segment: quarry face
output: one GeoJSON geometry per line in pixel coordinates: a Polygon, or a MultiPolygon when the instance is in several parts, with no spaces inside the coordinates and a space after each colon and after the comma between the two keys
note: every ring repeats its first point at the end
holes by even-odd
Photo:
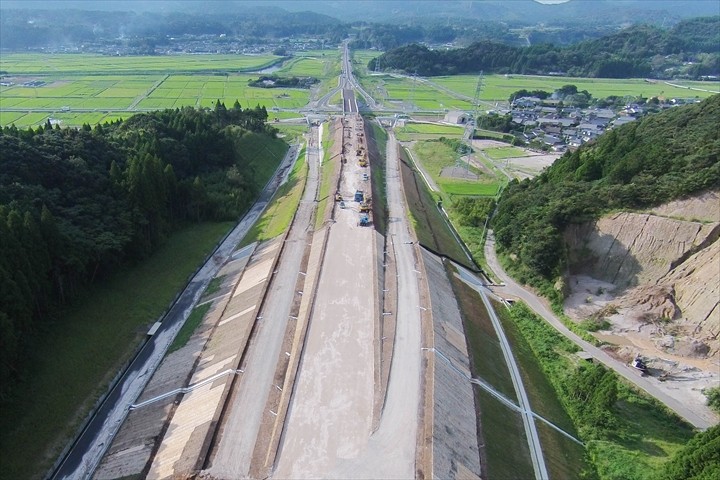
{"type": "Polygon", "coordinates": [[[571,226],[564,235],[569,249],[569,273],[566,283],[569,290],[564,310],[573,320],[596,322],[601,329],[593,334],[609,344],[608,350],[619,358],[629,361],[639,353],[649,361],[654,376],[662,381],[683,380],[682,387],[672,387],[683,400],[705,402],[701,389],[719,384],[720,362],[720,195],[715,191],[682,200],[675,201],[643,213],[623,212],[607,215],[595,221],[571,226]]]}

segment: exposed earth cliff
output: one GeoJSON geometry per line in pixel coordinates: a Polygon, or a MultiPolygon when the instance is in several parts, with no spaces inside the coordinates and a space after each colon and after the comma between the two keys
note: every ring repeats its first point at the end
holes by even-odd
{"type": "Polygon", "coordinates": [[[720,196],[717,191],[666,204],[646,213],[623,212],[607,215],[595,221],[569,227],[564,234],[569,248],[570,275],[567,282],[570,292],[565,307],[568,314],[577,321],[591,319],[603,328],[595,336],[617,346],[616,354],[629,360],[638,353],[650,360],[651,372],[662,379],[679,378],[706,381],[701,385],[693,385],[694,391],[718,383],[720,356],[720,196]]]}

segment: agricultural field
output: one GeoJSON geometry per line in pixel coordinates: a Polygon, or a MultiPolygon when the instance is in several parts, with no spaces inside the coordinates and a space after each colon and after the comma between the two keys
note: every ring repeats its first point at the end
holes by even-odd
{"type": "MultiPolygon", "coordinates": [[[[515,92],[522,89],[532,90],[539,89],[549,91],[553,91],[569,84],[577,86],[578,90],[586,90],[596,98],[604,98],[612,95],[619,96],[637,96],[641,95],[647,98],[654,96],[688,98],[698,97],[705,98],[720,90],[720,84],[704,82],[670,82],[686,87],[682,88],[669,85],[659,80],[629,79],[610,79],[509,75],[485,75],[483,79],[483,88],[480,96],[481,100],[507,102],[510,96],[515,92]],[[689,90],[690,87],[712,91],[689,90]]],[[[469,97],[473,97],[476,89],[478,79],[478,75],[459,75],[428,78],[429,82],[469,97]]]]}
{"type": "Polygon", "coordinates": [[[466,99],[459,98],[454,94],[439,89],[424,79],[384,74],[380,75],[372,74],[361,79],[361,83],[368,93],[374,96],[376,100],[382,103],[387,107],[393,107],[404,106],[411,109],[426,111],[473,110],[472,102],[466,99]]]}
{"type": "MultiPolygon", "coordinates": [[[[262,69],[279,60],[277,56],[203,55],[136,57],[110,57],[86,55],[7,54],[0,59],[0,69],[9,73],[2,80],[13,84],[0,87],[0,126],[14,124],[19,128],[33,127],[49,121],[66,126],[80,126],[86,123],[91,125],[130,116],[136,112],[187,106],[212,108],[219,99],[229,107],[238,99],[243,108],[252,108],[258,105],[267,108],[270,119],[295,117],[299,114],[282,111],[299,109],[309,102],[311,90],[285,88],[267,89],[248,86],[248,81],[257,78],[257,74],[228,72],[262,69]]],[[[280,75],[297,76],[315,76],[326,82],[335,78],[339,72],[339,50],[305,52],[275,69],[280,75]]]]}
{"type": "Polygon", "coordinates": [[[382,52],[375,50],[353,50],[351,53],[352,58],[353,70],[356,76],[363,76],[368,73],[367,69],[367,65],[370,60],[380,55],[382,52]]]}
{"type": "Polygon", "coordinates": [[[403,126],[395,129],[396,135],[399,140],[404,141],[432,138],[436,138],[439,136],[444,136],[448,138],[461,138],[464,132],[464,127],[427,123],[412,123],[408,122],[403,126]]]}
{"type": "Polygon", "coordinates": [[[335,80],[340,71],[340,50],[332,49],[303,52],[280,65],[272,66],[282,58],[272,55],[201,55],[134,57],[111,57],[95,55],[81,55],[7,54],[0,57],[0,69],[8,73],[2,79],[14,85],[0,86],[0,126],[13,124],[19,128],[35,127],[48,121],[65,126],[91,125],[128,117],[137,112],[188,106],[212,108],[219,99],[229,108],[237,99],[243,108],[252,108],[258,105],[266,107],[271,120],[298,117],[297,113],[282,111],[299,109],[307,104],[313,92],[303,89],[249,87],[247,81],[257,78],[257,73],[236,73],[258,70],[285,76],[314,76],[322,81],[313,94],[317,96],[336,85],[335,80]]]}
{"type": "Polygon", "coordinates": [[[298,53],[292,59],[288,61],[274,73],[284,76],[311,76],[322,79],[339,75],[340,71],[340,50],[319,50],[317,51],[309,51],[298,53]]]}
{"type": "Polygon", "coordinates": [[[315,50],[298,53],[280,69],[274,73],[284,76],[311,76],[321,80],[320,84],[313,88],[313,98],[318,98],[326,94],[333,88],[337,86],[337,78],[340,74],[341,50],[315,50]]]}
{"type": "Polygon", "coordinates": [[[506,147],[489,147],[483,149],[484,153],[492,160],[497,160],[511,158],[523,157],[528,155],[527,151],[523,149],[515,147],[510,146],[506,147]]]}
{"type": "Polygon", "coordinates": [[[433,182],[441,191],[441,195],[450,197],[457,196],[495,196],[504,182],[504,177],[499,176],[480,162],[475,161],[468,162],[467,157],[459,157],[455,150],[445,143],[438,141],[422,141],[415,143],[413,148],[414,158],[420,162],[424,171],[429,175],[433,182]]]}
{"type": "Polygon", "coordinates": [[[217,55],[213,54],[193,55],[145,56],[109,56],[85,54],[3,54],[0,58],[0,70],[10,75],[67,74],[85,75],[92,71],[95,75],[114,74],[140,74],[149,72],[166,73],[222,71],[223,72],[245,72],[261,70],[280,60],[281,57],[270,55],[217,55]]]}

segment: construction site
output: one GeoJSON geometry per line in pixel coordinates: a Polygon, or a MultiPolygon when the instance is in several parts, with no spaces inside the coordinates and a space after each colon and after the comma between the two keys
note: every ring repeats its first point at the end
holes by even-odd
{"type": "MultiPolygon", "coordinates": [[[[308,178],[290,229],[279,237],[235,251],[217,273],[221,288],[200,298],[198,305],[209,304],[210,309],[186,345],[166,355],[127,414],[94,473],[93,479],[140,478],[164,479],[193,477],[213,479],[263,478],[405,478],[433,476],[433,443],[433,415],[433,331],[430,299],[421,250],[406,220],[395,142],[388,142],[386,173],[388,185],[386,236],[373,229],[372,178],[366,126],[350,90],[343,90],[345,113],[325,123],[312,124],[307,137],[308,178]],[[325,128],[330,129],[333,197],[321,220],[316,218],[324,147],[320,142],[325,128]]],[[[479,465],[460,465],[465,478],[479,477],[479,465]]],[[[465,412],[474,411],[468,383],[463,399],[465,412]]],[[[473,427],[459,443],[476,445],[473,427]]],[[[448,454],[438,456],[446,470],[448,454]]]]}

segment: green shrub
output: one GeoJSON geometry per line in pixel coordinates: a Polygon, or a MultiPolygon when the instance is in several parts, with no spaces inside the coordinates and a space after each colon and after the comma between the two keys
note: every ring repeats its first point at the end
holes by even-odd
{"type": "Polygon", "coordinates": [[[709,388],[703,391],[707,399],[707,405],[716,412],[720,413],[720,387],[715,387],[709,388]]]}

